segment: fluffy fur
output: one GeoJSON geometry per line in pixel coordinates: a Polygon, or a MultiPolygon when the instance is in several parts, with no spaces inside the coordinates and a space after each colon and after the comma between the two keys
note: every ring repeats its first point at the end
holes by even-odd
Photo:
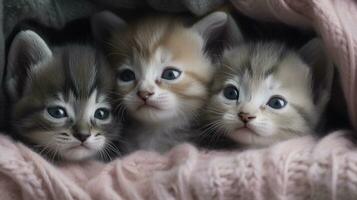
{"type": "Polygon", "coordinates": [[[108,150],[113,148],[111,142],[119,132],[120,124],[111,113],[111,105],[109,99],[109,93],[113,86],[113,80],[109,74],[109,69],[104,57],[90,47],[82,45],[67,46],[50,49],[42,38],[34,32],[29,30],[20,32],[15,38],[10,48],[7,81],[8,92],[14,104],[12,111],[12,124],[17,136],[49,157],[54,159],[81,160],[100,154],[104,157],[108,155],[108,150]]]}
{"type": "Polygon", "coordinates": [[[232,48],[225,51],[223,57],[221,67],[218,71],[211,88],[209,101],[204,114],[205,131],[214,135],[227,136],[242,145],[249,147],[263,147],[291,138],[313,133],[319,122],[325,106],[329,99],[333,72],[333,67],[325,55],[321,42],[317,39],[312,40],[298,51],[291,50],[281,44],[273,42],[257,42],[253,43],[245,42],[242,37],[239,42],[232,48]]]}
{"type": "Polygon", "coordinates": [[[184,26],[180,21],[169,17],[164,18],[158,17],[150,18],[128,25],[112,14],[105,12],[94,18],[94,32],[97,32],[97,38],[101,40],[109,35],[109,40],[103,42],[116,78],[117,109],[121,112],[125,112],[131,120],[125,131],[129,151],[136,149],[152,149],[160,151],[166,151],[175,144],[186,139],[189,135],[187,131],[195,121],[195,117],[204,104],[208,96],[208,85],[212,79],[215,70],[210,55],[210,40],[227,25],[227,15],[219,12],[211,14],[189,27],[184,26]],[[107,23],[112,29],[110,34],[101,33],[97,31],[107,23]]]}

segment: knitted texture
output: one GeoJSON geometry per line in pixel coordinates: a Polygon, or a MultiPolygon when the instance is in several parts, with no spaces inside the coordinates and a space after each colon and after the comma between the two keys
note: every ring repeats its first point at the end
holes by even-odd
{"type": "Polygon", "coordinates": [[[162,199],[181,199],[185,200],[196,199],[208,200],[213,199],[303,199],[324,200],[329,199],[340,200],[357,199],[357,150],[349,137],[351,133],[340,131],[331,134],[318,141],[314,138],[309,136],[290,140],[265,149],[243,151],[219,152],[211,152],[201,151],[188,144],[180,145],[164,155],[151,152],[139,151],[121,159],[115,160],[108,164],[92,161],[77,163],[67,163],[57,166],[51,164],[26,147],[19,143],[15,143],[4,136],[0,136],[0,192],[0,199],[53,199],[57,200],[78,199],[162,199]]]}

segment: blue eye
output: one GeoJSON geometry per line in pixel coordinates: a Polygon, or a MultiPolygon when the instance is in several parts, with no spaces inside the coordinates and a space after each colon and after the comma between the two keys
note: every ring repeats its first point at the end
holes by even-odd
{"type": "Polygon", "coordinates": [[[119,73],[119,77],[118,77],[121,81],[128,82],[132,81],[136,79],[135,74],[132,70],[126,69],[124,70],[119,73]]]}
{"type": "Polygon", "coordinates": [[[51,117],[52,116],[54,118],[58,119],[67,117],[67,115],[66,111],[63,107],[59,106],[52,106],[54,107],[49,107],[48,106],[47,111],[51,117]]]}
{"type": "Polygon", "coordinates": [[[238,100],[239,98],[239,93],[238,89],[234,86],[232,85],[228,85],[230,86],[225,87],[223,91],[223,95],[228,99],[231,100],[238,100]]]}
{"type": "Polygon", "coordinates": [[[182,72],[180,70],[172,68],[168,68],[164,70],[161,76],[161,78],[168,80],[174,80],[178,78],[181,74],[182,72]]]}
{"type": "Polygon", "coordinates": [[[287,105],[287,101],[281,97],[277,96],[272,96],[274,97],[271,97],[267,104],[269,106],[274,109],[281,109],[287,105]]]}
{"type": "Polygon", "coordinates": [[[94,114],[94,117],[100,120],[104,120],[108,119],[110,115],[110,111],[106,108],[100,108],[96,110],[94,114]]]}

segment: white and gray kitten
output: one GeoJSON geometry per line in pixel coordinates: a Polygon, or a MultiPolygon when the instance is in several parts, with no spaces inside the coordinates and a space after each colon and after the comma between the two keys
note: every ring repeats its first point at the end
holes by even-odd
{"type": "Polygon", "coordinates": [[[212,137],[226,136],[244,147],[265,147],[284,140],[313,133],[319,122],[330,95],[333,73],[333,66],[325,54],[322,43],[319,39],[313,39],[298,50],[292,50],[277,42],[245,42],[240,33],[233,47],[224,52],[221,66],[216,75],[210,91],[210,97],[204,113],[204,122],[205,132],[211,134],[212,137]]]}
{"type": "Polygon", "coordinates": [[[91,47],[83,45],[70,45],[51,49],[41,37],[33,31],[28,30],[19,32],[14,39],[10,48],[6,81],[7,90],[13,104],[11,116],[12,125],[17,138],[33,147],[51,159],[70,160],[83,160],[101,154],[103,159],[107,160],[109,156],[109,150],[113,149],[111,141],[119,136],[120,124],[111,113],[110,91],[114,83],[109,73],[108,65],[103,56],[91,47]]]}
{"type": "Polygon", "coordinates": [[[227,15],[221,12],[217,12],[207,16],[190,26],[185,26],[180,20],[176,20],[169,17],[154,17],[143,19],[137,23],[127,25],[116,16],[108,12],[104,12],[93,18],[93,28],[97,38],[103,42],[116,79],[117,106],[128,115],[129,121],[126,125],[124,132],[128,144],[126,148],[128,152],[138,149],[148,149],[163,152],[169,149],[176,144],[189,139],[193,134],[191,128],[199,111],[204,104],[208,96],[208,86],[212,79],[215,68],[212,62],[210,45],[218,35],[227,30],[227,15]]]}

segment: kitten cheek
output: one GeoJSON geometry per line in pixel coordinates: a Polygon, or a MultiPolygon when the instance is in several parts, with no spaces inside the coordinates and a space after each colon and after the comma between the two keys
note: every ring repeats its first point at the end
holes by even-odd
{"type": "Polygon", "coordinates": [[[116,85],[116,91],[117,91],[119,95],[123,96],[124,95],[128,95],[126,94],[130,93],[130,91],[134,90],[136,85],[134,81],[128,82],[126,82],[118,81],[116,85]]]}
{"type": "MultiPolygon", "coordinates": [[[[230,112],[235,110],[231,108],[232,109],[223,109],[226,110],[224,114],[222,115],[222,119],[224,123],[228,125],[233,127],[235,129],[239,128],[243,126],[244,126],[244,124],[243,122],[239,120],[238,115],[237,116],[236,112],[230,112]]],[[[221,110],[223,110],[222,108],[221,110]]]]}
{"type": "Polygon", "coordinates": [[[158,95],[153,97],[152,101],[156,103],[153,104],[155,104],[163,110],[176,110],[178,106],[179,103],[181,102],[175,94],[168,92],[159,92],[159,94],[158,95]]]}
{"type": "Polygon", "coordinates": [[[66,126],[67,121],[65,120],[67,119],[62,119],[58,120],[54,119],[45,118],[52,127],[60,128],[66,126]]]}
{"type": "Polygon", "coordinates": [[[26,138],[36,145],[47,145],[54,140],[54,133],[50,131],[35,131],[28,133],[22,135],[26,138]]]}
{"type": "Polygon", "coordinates": [[[125,108],[126,108],[130,111],[132,112],[136,111],[136,109],[140,103],[141,103],[137,97],[137,95],[133,92],[128,94],[123,97],[122,102],[123,103],[125,108]]]}
{"type": "Polygon", "coordinates": [[[99,151],[103,149],[106,142],[106,140],[104,136],[103,135],[99,136],[94,136],[97,134],[93,134],[85,143],[86,146],[92,150],[94,150],[99,151]]]}
{"type": "Polygon", "coordinates": [[[262,137],[267,137],[276,134],[279,129],[278,127],[274,125],[274,120],[273,122],[271,118],[265,118],[265,117],[261,115],[257,115],[257,117],[253,120],[250,122],[250,126],[249,127],[258,135],[262,137]]]}
{"type": "Polygon", "coordinates": [[[278,128],[274,126],[269,124],[270,125],[256,126],[253,124],[252,125],[252,130],[257,134],[262,137],[267,137],[275,135],[279,130],[278,128]]]}

